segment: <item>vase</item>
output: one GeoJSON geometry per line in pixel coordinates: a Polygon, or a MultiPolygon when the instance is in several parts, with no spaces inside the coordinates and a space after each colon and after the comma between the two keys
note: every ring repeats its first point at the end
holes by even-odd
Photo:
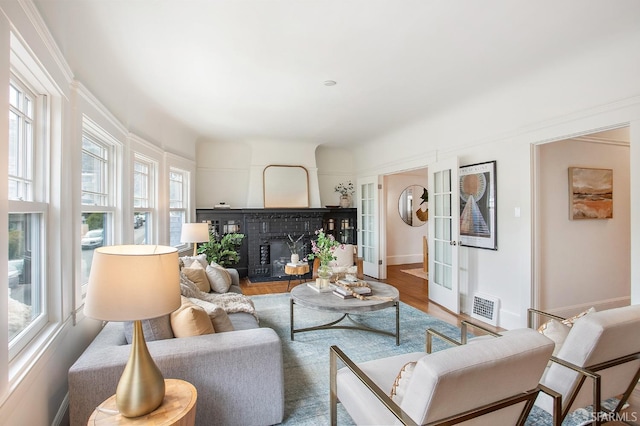
{"type": "Polygon", "coordinates": [[[324,288],[329,286],[330,279],[332,274],[332,271],[328,264],[322,262],[318,268],[318,275],[317,286],[320,288],[324,288]]]}
{"type": "Polygon", "coordinates": [[[290,260],[292,264],[297,264],[299,261],[299,254],[297,253],[292,253],[291,256],[290,260]]]}
{"type": "Polygon", "coordinates": [[[340,198],[340,207],[343,208],[349,208],[351,205],[351,197],[348,195],[342,195],[340,198]]]}

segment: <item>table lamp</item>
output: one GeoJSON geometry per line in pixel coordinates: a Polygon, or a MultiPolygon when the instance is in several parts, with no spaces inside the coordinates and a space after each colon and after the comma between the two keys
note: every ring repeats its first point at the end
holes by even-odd
{"type": "Polygon", "coordinates": [[[204,223],[183,223],[182,226],[181,237],[180,241],[183,243],[193,243],[194,247],[193,256],[197,256],[197,243],[202,242],[209,242],[209,224],[202,222],[204,223]]]}
{"type": "Polygon", "coordinates": [[[126,417],[137,417],[152,412],[162,404],[165,392],[164,378],[150,355],[145,342],[141,320],[155,318],[175,311],[181,304],[179,280],[178,253],[174,247],[151,245],[122,245],[101,247],[94,251],[84,308],[85,315],[99,320],[110,321],[134,321],[131,353],[116,390],[116,404],[121,414],[126,417]]]}

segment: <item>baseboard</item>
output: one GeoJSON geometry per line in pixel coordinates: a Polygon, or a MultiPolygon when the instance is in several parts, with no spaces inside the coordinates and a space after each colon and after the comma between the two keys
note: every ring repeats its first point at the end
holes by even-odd
{"type": "Polygon", "coordinates": [[[410,255],[387,256],[386,260],[388,265],[398,265],[418,263],[423,263],[423,258],[422,254],[408,254],[410,255]]]}

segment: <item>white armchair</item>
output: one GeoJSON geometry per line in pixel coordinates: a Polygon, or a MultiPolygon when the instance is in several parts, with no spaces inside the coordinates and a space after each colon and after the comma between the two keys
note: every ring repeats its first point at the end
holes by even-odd
{"type": "Polygon", "coordinates": [[[332,346],[330,352],[330,389],[331,421],[334,426],[337,420],[337,405],[338,399],[357,425],[375,424],[453,424],[467,421],[471,424],[523,425],[540,390],[538,384],[554,347],[552,340],[531,329],[519,329],[506,332],[496,339],[478,339],[472,344],[462,345],[434,353],[418,352],[355,364],[339,348],[332,346]],[[408,363],[415,363],[409,376],[405,367],[408,363]],[[347,366],[338,370],[338,359],[347,366]],[[395,382],[395,396],[390,395],[395,382]]]}
{"type": "MultiPolygon", "coordinates": [[[[546,395],[540,394],[536,402],[537,406],[560,418],[553,421],[561,422],[571,411],[592,405],[597,425],[608,418],[615,418],[615,414],[621,410],[640,379],[640,304],[598,312],[590,313],[576,320],[571,328],[567,329],[567,335],[541,380],[541,384],[561,394],[561,407],[546,395]],[[613,397],[621,397],[617,407],[610,413],[603,411],[601,402],[613,397]]],[[[531,328],[535,315],[541,315],[555,321],[562,321],[563,318],[530,308],[529,313],[529,324],[531,328]]]]}
{"type": "MultiPolygon", "coordinates": [[[[329,265],[331,268],[333,275],[332,281],[342,278],[347,274],[353,275],[360,279],[363,279],[362,263],[362,259],[356,256],[357,247],[350,244],[344,244],[337,247],[334,253],[336,259],[330,262],[329,265]]],[[[317,270],[319,266],[319,259],[316,258],[313,265],[313,277],[317,278],[317,270]]]]}

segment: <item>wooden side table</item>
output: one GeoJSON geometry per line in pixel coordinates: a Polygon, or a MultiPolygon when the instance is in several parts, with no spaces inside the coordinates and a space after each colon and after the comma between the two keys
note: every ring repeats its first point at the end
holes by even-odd
{"type": "Polygon", "coordinates": [[[309,273],[309,264],[306,262],[299,264],[295,265],[291,264],[286,264],[284,270],[285,274],[289,275],[289,280],[286,292],[289,291],[290,286],[292,277],[295,276],[302,282],[302,276],[309,273]]]}
{"type": "Polygon", "coordinates": [[[114,395],[103,402],[93,413],[89,419],[88,426],[106,426],[119,425],[136,426],[140,425],[167,426],[173,425],[182,426],[194,426],[195,422],[197,391],[195,387],[188,382],[176,379],[165,379],[165,396],[162,405],[149,414],[133,418],[128,418],[123,416],[118,412],[114,395]]]}

